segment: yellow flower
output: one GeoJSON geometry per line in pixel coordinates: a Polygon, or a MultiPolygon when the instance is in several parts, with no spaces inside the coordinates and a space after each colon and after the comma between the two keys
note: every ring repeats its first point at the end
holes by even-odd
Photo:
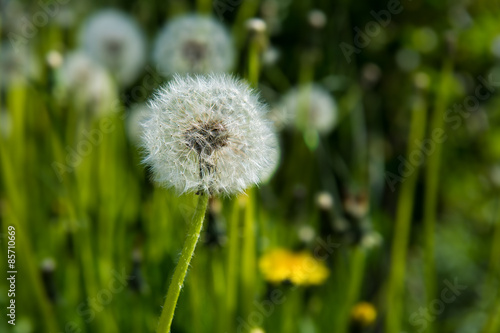
{"type": "Polygon", "coordinates": [[[261,257],[259,261],[259,267],[266,280],[271,283],[277,284],[288,280],[297,285],[319,285],[323,283],[329,275],[329,271],[323,262],[319,261],[308,252],[304,252],[295,253],[285,249],[275,249],[261,257]]]}
{"type": "Polygon", "coordinates": [[[371,303],[365,302],[359,302],[352,308],[351,313],[351,317],[354,322],[358,323],[362,326],[366,327],[372,325],[375,321],[377,317],[377,312],[375,308],[371,303]]]}

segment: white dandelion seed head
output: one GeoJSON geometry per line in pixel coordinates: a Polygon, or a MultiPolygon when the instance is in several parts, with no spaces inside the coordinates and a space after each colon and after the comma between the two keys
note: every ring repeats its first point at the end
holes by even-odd
{"type": "Polygon", "coordinates": [[[156,64],[160,73],[164,76],[168,76],[177,73],[182,74],[193,73],[206,74],[211,72],[218,73],[227,72],[232,69],[234,62],[235,52],[231,36],[224,26],[212,17],[197,15],[187,15],[173,19],[165,26],[156,39],[153,55],[153,60],[156,64]]]}
{"type": "Polygon", "coordinates": [[[258,33],[265,33],[267,29],[267,26],[265,21],[259,18],[249,18],[245,23],[246,28],[250,31],[258,33]]]}
{"type": "Polygon", "coordinates": [[[113,104],[117,97],[115,85],[110,75],[104,68],[88,57],[88,55],[82,52],[74,52],[67,55],[57,73],[57,85],[56,90],[59,98],[72,103],[79,107],[88,108],[94,112],[104,114],[112,110],[113,104]]]}
{"type": "Polygon", "coordinates": [[[37,78],[39,75],[39,66],[36,60],[31,55],[29,47],[21,45],[13,44],[9,42],[2,42],[0,46],[0,71],[1,85],[4,87],[17,83],[24,83],[28,80],[37,78]]]}
{"type": "Polygon", "coordinates": [[[183,76],[176,75],[170,83],[159,90],[150,102],[151,114],[143,124],[143,146],[146,152],[145,163],[151,167],[157,182],[166,187],[173,187],[179,192],[201,192],[226,195],[238,193],[268,177],[270,173],[276,166],[278,153],[277,139],[271,123],[264,118],[268,108],[259,101],[258,95],[245,83],[225,74],[209,74],[211,75],[183,76]]]}
{"type": "Polygon", "coordinates": [[[327,17],[325,13],[321,10],[317,9],[314,9],[308,12],[308,20],[310,25],[316,29],[320,29],[324,28],[327,22],[327,17]]]}
{"type": "Polygon", "coordinates": [[[63,62],[63,58],[60,52],[59,52],[55,50],[52,50],[48,52],[46,56],[46,61],[47,63],[50,67],[55,69],[60,67],[61,66],[63,62]]]}
{"type": "Polygon", "coordinates": [[[284,96],[280,106],[274,109],[272,118],[278,128],[291,126],[295,126],[300,130],[314,130],[321,134],[327,134],[332,131],[336,124],[338,116],[338,111],[336,102],[329,92],[322,87],[316,84],[308,84],[291,90],[284,96]]]}
{"type": "Polygon", "coordinates": [[[106,67],[121,86],[129,86],[139,76],[146,61],[146,50],[145,39],[141,30],[136,22],[126,14],[116,10],[105,10],[97,13],[90,17],[84,25],[80,33],[80,44],[83,50],[89,54],[94,59],[106,67]]]}
{"type": "Polygon", "coordinates": [[[130,111],[127,119],[126,126],[127,133],[131,142],[136,145],[140,145],[143,132],[143,122],[146,121],[150,113],[150,109],[148,105],[144,103],[133,106],[130,111]]]}

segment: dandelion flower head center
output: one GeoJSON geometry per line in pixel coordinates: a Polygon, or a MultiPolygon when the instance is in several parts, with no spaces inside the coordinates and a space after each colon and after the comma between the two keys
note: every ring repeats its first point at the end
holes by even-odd
{"type": "Polygon", "coordinates": [[[104,41],[104,46],[107,51],[109,55],[115,56],[119,56],[124,48],[123,41],[117,38],[108,38],[108,39],[104,41]]]}
{"type": "Polygon", "coordinates": [[[195,124],[185,132],[186,145],[193,150],[199,155],[200,159],[206,156],[209,157],[216,151],[228,145],[229,134],[222,121],[212,120],[205,122],[200,122],[195,124]]]}
{"type": "Polygon", "coordinates": [[[194,67],[195,64],[199,63],[206,57],[207,51],[207,45],[198,41],[193,40],[189,40],[184,43],[183,47],[182,52],[184,56],[191,64],[194,67]]]}

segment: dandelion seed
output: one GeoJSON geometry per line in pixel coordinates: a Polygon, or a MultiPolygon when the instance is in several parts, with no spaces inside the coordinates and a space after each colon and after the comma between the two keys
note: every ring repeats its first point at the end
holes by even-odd
{"type": "Polygon", "coordinates": [[[112,109],[113,103],[116,99],[116,92],[114,84],[110,76],[105,69],[96,63],[85,54],[81,52],[75,52],[66,56],[62,65],[58,70],[57,75],[57,82],[56,93],[61,101],[73,103],[77,108],[92,111],[94,115],[99,114],[103,115],[112,109]]]}
{"type": "Polygon", "coordinates": [[[196,15],[189,15],[179,17],[174,19],[166,25],[157,37],[154,48],[153,60],[157,65],[161,74],[167,76],[176,73],[182,74],[193,73],[227,72],[233,67],[235,54],[234,48],[231,37],[223,25],[211,17],[196,15]]]}
{"type": "Polygon", "coordinates": [[[332,96],[325,89],[316,84],[312,84],[293,89],[285,95],[279,107],[274,110],[273,119],[277,127],[289,127],[295,125],[298,129],[303,131],[312,130],[316,131],[321,134],[328,134],[336,125],[338,112],[336,103],[332,96]]]}
{"type": "Polygon", "coordinates": [[[139,26],[127,15],[121,12],[114,10],[105,10],[97,13],[89,18],[80,33],[80,42],[82,49],[90,55],[95,60],[107,68],[121,86],[128,86],[136,80],[144,65],[146,58],[146,52],[145,40],[139,26]]]}
{"type": "Polygon", "coordinates": [[[151,112],[143,128],[143,145],[147,153],[145,163],[150,165],[158,182],[167,187],[172,187],[181,192],[200,192],[226,195],[241,192],[251,185],[259,183],[274,169],[277,162],[277,141],[271,125],[265,118],[266,106],[260,102],[257,95],[244,83],[226,75],[213,74],[206,76],[176,76],[169,84],[158,91],[150,103],[151,112]]]}

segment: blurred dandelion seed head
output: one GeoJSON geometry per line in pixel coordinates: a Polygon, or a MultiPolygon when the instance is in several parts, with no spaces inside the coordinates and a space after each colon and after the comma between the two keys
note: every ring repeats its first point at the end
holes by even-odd
{"type": "Polygon", "coordinates": [[[214,74],[206,76],[176,76],[169,84],[158,91],[150,103],[151,112],[143,124],[143,145],[146,151],[145,163],[151,166],[156,181],[167,187],[173,187],[179,192],[202,192],[227,195],[240,192],[252,185],[260,182],[274,170],[278,155],[277,139],[270,123],[264,119],[267,108],[259,100],[257,95],[243,82],[222,74],[214,74]]]}
{"type": "Polygon", "coordinates": [[[308,14],[308,19],[309,23],[313,28],[320,29],[324,28],[327,22],[327,18],[325,13],[321,10],[317,9],[312,9],[308,14]]]}
{"type": "Polygon", "coordinates": [[[153,60],[157,65],[161,74],[167,76],[177,73],[181,74],[194,73],[227,72],[233,67],[234,62],[235,52],[231,37],[225,27],[213,18],[199,15],[186,15],[173,19],[165,26],[156,39],[153,55],[153,60]]]}
{"type": "Polygon", "coordinates": [[[304,131],[311,130],[316,131],[320,134],[327,134],[332,131],[336,124],[338,116],[337,104],[329,92],[320,86],[315,84],[310,84],[293,89],[286,94],[283,98],[280,106],[274,109],[272,118],[278,128],[295,126],[300,130],[304,131]]]}
{"type": "Polygon", "coordinates": [[[329,192],[323,191],[318,194],[316,200],[318,205],[320,209],[325,210],[330,210],[333,208],[334,204],[334,200],[332,196],[329,192]]]}
{"type": "Polygon", "coordinates": [[[61,66],[63,62],[63,58],[61,54],[57,51],[55,50],[51,50],[53,51],[49,51],[46,56],[46,61],[49,66],[54,69],[58,68],[61,66]]]}
{"type": "Polygon", "coordinates": [[[250,31],[257,33],[265,33],[267,29],[267,26],[265,21],[259,18],[250,18],[245,22],[246,28],[250,31]]]}
{"type": "Polygon", "coordinates": [[[82,29],[80,35],[80,44],[83,50],[89,54],[92,58],[100,63],[110,71],[118,83],[122,86],[127,86],[131,84],[138,78],[146,60],[146,46],[145,39],[142,32],[136,22],[131,19],[128,15],[116,10],[106,10],[96,13],[87,20],[82,29]]]}
{"type": "Polygon", "coordinates": [[[4,87],[9,86],[12,84],[25,83],[27,80],[36,78],[39,73],[39,67],[37,61],[29,55],[31,54],[29,47],[25,46],[16,45],[14,49],[11,42],[2,42],[0,48],[0,69],[1,85],[4,87]]]}
{"type": "Polygon", "coordinates": [[[88,57],[88,55],[82,52],[73,52],[66,56],[62,65],[57,72],[57,81],[56,92],[59,98],[64,101],[73,103],[78,108],[89,110],[95,114],[99,114],[103,115],[111,111],[113,104],[117,97],[114,83],[107,71],[88,57]]]}

